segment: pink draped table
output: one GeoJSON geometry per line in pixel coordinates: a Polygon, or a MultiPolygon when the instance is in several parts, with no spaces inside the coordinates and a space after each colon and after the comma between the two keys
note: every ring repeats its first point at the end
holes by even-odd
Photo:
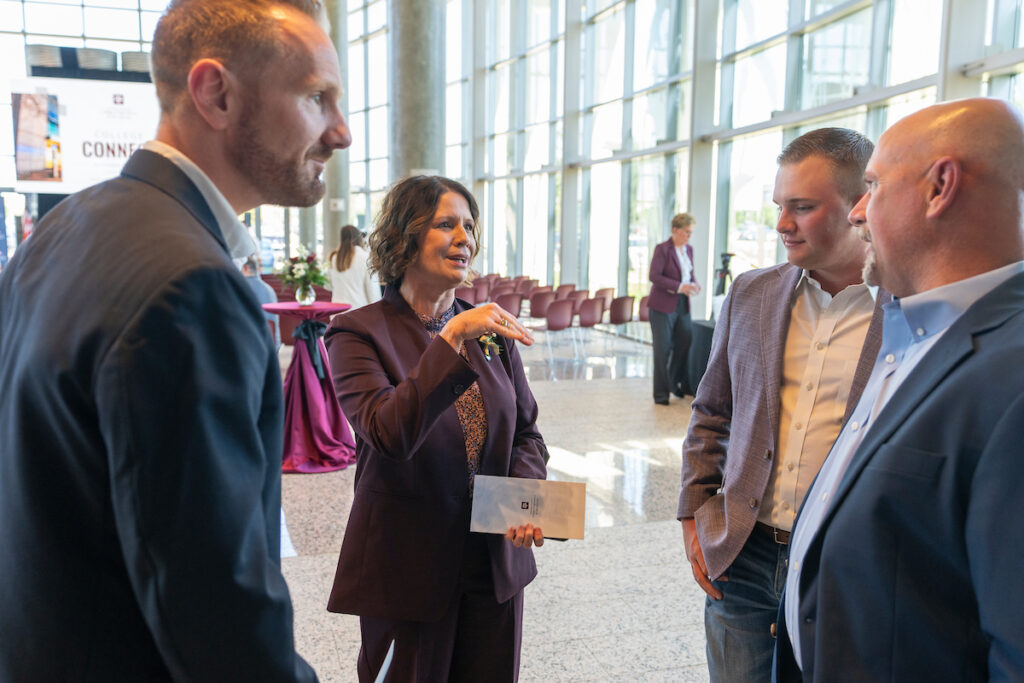
{"type": "Polygon", "coordinates": [[[322,338],[326,328],[326,322],[331,315],[350,309],[351,305],[320,301],[308,306],[301,306],[294,301],[262,305],[266,311],[280,315],[297,317],[303,320],[292,334],[295,338],[293,357],[284,379],[285,421],[282,471],[286,473],[318,473],[344,469],[355,461],[355,444],[348,424],[337,401],[333,388],[327,354],[322,338]]]}

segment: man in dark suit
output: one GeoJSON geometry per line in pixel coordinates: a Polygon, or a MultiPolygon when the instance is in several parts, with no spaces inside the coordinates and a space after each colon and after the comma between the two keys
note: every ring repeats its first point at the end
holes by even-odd
{"type": "Polygon", "coordinates": [[[695,277],[692,245],[687,244],[692,234],[695,220],[690,214],[680,213],[672,218],[670,239],[656,245],[649,270],[649,278],[652,283],[649,298],[653,351],[653,395],[655,404],[668,405],[670,391],[681,398],[694,392],[688,384],[687,359],[692,337],[689,297],[698,294],[701,288],[695,277]]]}
{"type": "Polygon", "coordinates": [[[1020,613],[1024,600],[1024,528],[1017,513],[1024,484],[1024,253],[1024,120],[1013,106],[997,100],[973,99],[935,105],[899,121],[883,135],[866,171],[869,191],[849,215],[870,242],[865,278],[890,290],[895,300],[885,306],[882,345],[871,378],[810,491],[794,531],[776,654],[778,680],[851,681],[1024,680],[1024,630],[1020,613]]]}
{"type": "Polygon", "coordinates": [[[316,680],[313,671],[294,650],[290,597],[280,569],[280,465],[282,442],[282,396],[278,363],[261,310],[233,260],[256,250],[236,215],[263,202],[310,205],[324,194],[320,173],[332,150],[349,145],[349,133],[337,105],[341,82],[336,54],[327,36],[300,3],[224,0],[173,1],[156,28],[151,60],[161,112],[157,138],[131,157],[120,176],[70,197],[52,210],[0,276],[0,585],[0,681],[316,680]]]}
{"type": "Polygon", "coordinates": [[[843,423],[853,409],[869,375],[881,339],[881,296],[875,296],[863,282],[864,245],[847,216],[866,189],[862,174],[874,145],[857,132],[839,128],[822,128],[797,137],[780,154],[773,199],[779,208],[777,230],[787,251],[788,263],[742,274],[734,282],[716,325],[711,358],[693,403],[689,430],[683,449],[682,483],[678,511],[691,572],[706,594],[705,620],[709,669],[712,681],[768,681],[774,644],[772,633],[786,572],[787,544],[796,512],[843,423]]]}

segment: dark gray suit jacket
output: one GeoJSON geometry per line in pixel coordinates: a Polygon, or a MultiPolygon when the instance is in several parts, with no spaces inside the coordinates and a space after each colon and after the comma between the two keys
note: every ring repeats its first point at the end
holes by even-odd
{"type": "MultiPolygon", "coordinates": [[[[546,447],[536,427],[537,405],[529,388],[515,343],[503,338],[503,352],[488,363],[476,341],[466,342],[469,364],[440,336],[431,340],[420,319],[391,284],[380,301],[335,317],[326,336],[336,393],[356,436],[357,466],[354,497],[328,610],[396,620],[433,621],[441,618],[452,604],[458,588],[464,545],[469,533],[470,504],[464,435],[454,403],[476,381],[480,388],[487,417],[487,434],[480,460],[480,475],[544,479],[546,447]]],[[[505,603],[533,579],[537,569],[530,549],[515,548],[500,535],[487,535],[496,600],[505,603]]],[[[472,306],[456,299],[457,312],[472,306]]]]}
{"type": "Polygon", "coordinates": [[[248,285],[231,261],[214,218],[197,189],[175,165],[154,152],[137,151],[119,177],[73,195],[50,212],[0,275],[0,648],[0,681],[314,680],[314,673],[294,651],[290,598],[280,570],[280,472],[283,414],[279,367],[263,315],[248,285]]]}
{"type": "MultiPolygon", "coordinates": [[[[683,448],[682,486],[677,514],[679,518],[694,517],[710,577],[717,578],[728,569],[746,542],[754,526],[775,460],[778,441],[781,373],[793,293],[803,270],[788,263],[739,275],[733,284],[716,325],[709,364],[693,401],[691,422],[683,448]]],[[[852,382],[845,417],[853,411],[870,374],[881,340],[881,305],[891,298],[879,291],[874,312],[852,382]]]]}
{"type": "MultiPolygon", "coordinates": [[[[807,551],[800,581],[800,624],[793,625],[802,641],[803,679],[817,681],[1024,681],[1024,524],[1020,523],[1024,468],[1024,278],[1021,273],[983,297],[946,331],[888,401],[859,447],[833,497],[833,505],[807,551]]],[[[775,662],[777,680],[800,681],[782,609],[775,662]]]]}

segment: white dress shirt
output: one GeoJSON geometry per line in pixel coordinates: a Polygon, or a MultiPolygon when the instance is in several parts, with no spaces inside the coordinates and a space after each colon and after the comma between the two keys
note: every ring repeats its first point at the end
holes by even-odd
{"type": "Polygon", "coordinates": [[[211,210],[228,248],[230,255],[236,262],[258,252],[258,247],[250,236],[246,227],[242,224],[232,206],[204,172],[193,162],[177,149],[159,141],[152,140],[143,144],[143,149],[159,154],[175,164],[196,186],[211,210]]]}
{"type": "Polygon", "coordinates": [[[1024,269],[1022,261],[979,275],[890,302],[884,306],[883,335],[881,347],[872,374],[854,411],[841,432],[808,495],[791,540],[785,591],[784,613],[795,659],[799,667],[803,668],[799,634],[799,584],[805,556],[829,509],[832,497],[865,436],[890,398],[952,324],[976,301],[1024,269]]]}
{"type": "Polygon", "coordinates": [[[692,284],[692,279],[693,265],[686,251],[686,244],[679,246],[673,246],[679,262],[682,275],[681,279],[681,283],[677,291],[681,292],[684,285],[692,284]]]}
{"type": "Polygon", "coordinates": [[[786,339],[780,383],[780,412],[777,459],[759,510],[758,521],[787,531],[791,529],[798,509],[840,431],[860,354],[873,313],[877,289],[861,283],[847,287],[833,296],[823,290],[818,282],[805,271],[796,287],[786,339]]]}

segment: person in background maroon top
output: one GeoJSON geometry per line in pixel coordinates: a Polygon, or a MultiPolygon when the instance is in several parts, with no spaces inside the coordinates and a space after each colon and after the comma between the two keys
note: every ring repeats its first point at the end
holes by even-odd
{"type": "Polygon", "coordinates": [[[690,214],[680,213],[672,218],[670,238],[656,246],[649,271],[649,278],[652,284],[649,299],[654,361],[653,374],[653,395],[655,404],[668,405],[670,392],[681,398],[693,394],[694,388],[688,386],[687,361],[692,335],[689,298],[699,293],[701,288],[696,279],[694,269],[693,248],[688,244],[696,220],[690,214]]]}

